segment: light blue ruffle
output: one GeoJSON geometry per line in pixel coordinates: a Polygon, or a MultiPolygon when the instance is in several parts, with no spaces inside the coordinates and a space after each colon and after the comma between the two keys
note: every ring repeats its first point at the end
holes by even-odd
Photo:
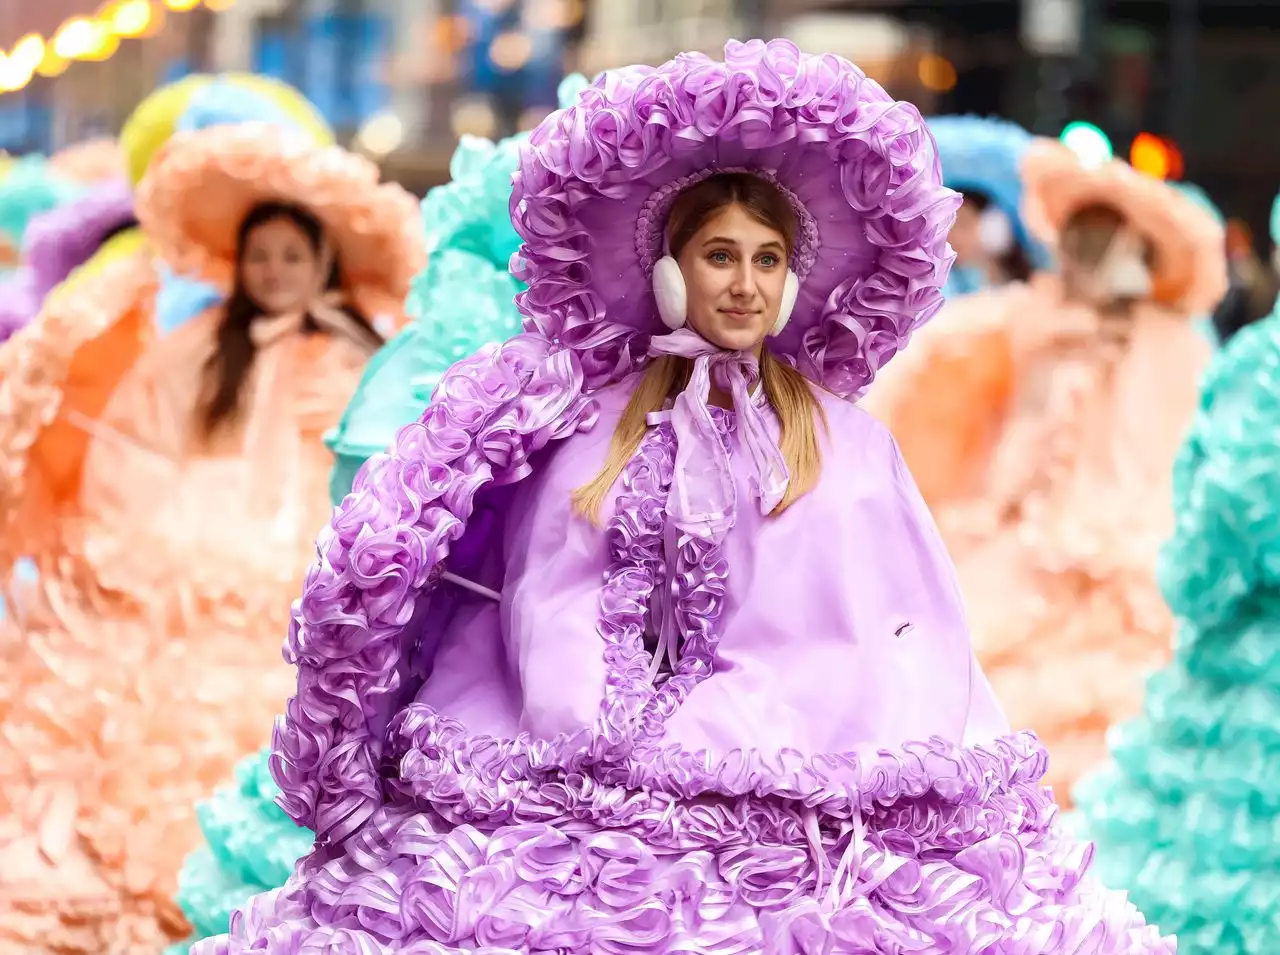
{"type": "Polygon", "coordinates": [[[163,335],[171,332],[220,302],[222,297],[211,284],[176,274],[166,265],[159,266],[160,283],[156,298],[154,320],[157,328],[163,335]]]}
{"type": "Polygon", "coordinates": [[[929,118],[927,124],[937,144],[945,185],[956,190],[978,192],[988,197],[1011,221],[1016,239],[1035,267],[1046,267],[1051,259],[1047,250],[1032,238],[1021,217],[1022,180],[1020,167],[1024,153],[1034,140],[1031,133],[1014,123],[1001,119],[967,115],[950,115],[929,118]]]}

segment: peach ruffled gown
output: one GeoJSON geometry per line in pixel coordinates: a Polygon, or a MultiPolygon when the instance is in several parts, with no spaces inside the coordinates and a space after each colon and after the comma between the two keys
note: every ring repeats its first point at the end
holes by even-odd
{"type": "MultiPolygon", "coordinates": [[[[0,405],[13,412],[0,421],[0,466],[10,492],[3,501],[4,575],[21,554],[35,562],[39,583],[11,586],[9,618],[0,623],[0,820],[0,951],[151,955],[187,930],[172,900],[181,859],[199,842],[194,803],[228,778],[237,759],[262,746],[295,681],[280,655],[291,603],[329,513],[327,482],[331,462],[320,435],[337,422],[368,358],[367,349],[343,338],[303,334],[289,319],[254,324],[260,351],[245,388],[246,410],[216,441],[197,441],[190,425],[202,364],[210,352],[218,314],[209,312],[144,350],[97,410],[71,370],[89,349],[84,294],[47,313],[0,353],[0,405]]],[[[140,303],[151,301],[144,283],[136,288],[140,303]]]]}
{"type": "Polygon", "coordinates": [[[1138,712],[1146,673],[1168,659],[1173,623],[1155,586],[1154,565],[1159,547],[1172,529],[1171,476],[1173,460],[1196,409],[1200,374],[1210,359],[1210,346],[1188,320],[1151,304],[1136,307],[1127,343],[1108,343],[1098,333],[1098,316],[1089,309],[1064,303],[1054,279],[1044,275],[1028,287],[1018,285],[957,300],[939,315],[923,357],[883,394],[873,392],[867,404],[894,430],[909,463],[932,493],[930,501],[958,568],[982,663],[1014,725],[1030,726],[1046,741],[1051,758],[1048,780],[1060,802],[1069,805],[1069,787],[1085,770],[1105,757],[1106,727],[1138,712]]]}

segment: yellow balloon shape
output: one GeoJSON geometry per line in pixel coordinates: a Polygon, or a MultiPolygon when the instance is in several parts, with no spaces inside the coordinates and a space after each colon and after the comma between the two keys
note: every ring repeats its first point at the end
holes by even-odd
{"type": "Polygon", "coordinates": [[[229,72],[217,75],[193,74],[154,91],[141,101],[125,123],[120,136],[120,143],[129,176],[134,185],[141,181],[155,155],[174,133],[179,120],[198,91],[218,79],[243,87],[247,93],[266,98],[292,119],[302,131],[314,138],[317,144],[328,145],[335,141],[333,131],[316,108],[295,88],[277,79],[256,74],[229,72]]]}

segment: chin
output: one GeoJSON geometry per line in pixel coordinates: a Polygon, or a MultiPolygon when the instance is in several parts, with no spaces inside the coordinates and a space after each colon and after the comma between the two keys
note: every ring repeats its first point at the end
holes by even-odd
{"type": "Polygon", "coordinates": [[[726,350],[747,351],[755,349],[766,338],[766,332],[763,326],[753,323],[751,327],[715,327],[704,335],[711,343],[726,350]]]}
{"type": "Polygon", "coordinates": [[[266,317],[272,317],[286,314],[302,308],[302,303],[291,297],[279,298],[267,297],[256,300],[259,308],[266,317]]]}

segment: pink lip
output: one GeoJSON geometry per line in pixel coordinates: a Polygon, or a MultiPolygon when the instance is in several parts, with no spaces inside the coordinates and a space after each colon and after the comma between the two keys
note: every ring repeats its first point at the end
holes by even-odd
{"type": "Polygon", "coordinates": [[[741,318],[754,316],[757,313],[753,311],[729,309],[720,309],[721,313],[730,316],[737,318],[741,318]]]}

